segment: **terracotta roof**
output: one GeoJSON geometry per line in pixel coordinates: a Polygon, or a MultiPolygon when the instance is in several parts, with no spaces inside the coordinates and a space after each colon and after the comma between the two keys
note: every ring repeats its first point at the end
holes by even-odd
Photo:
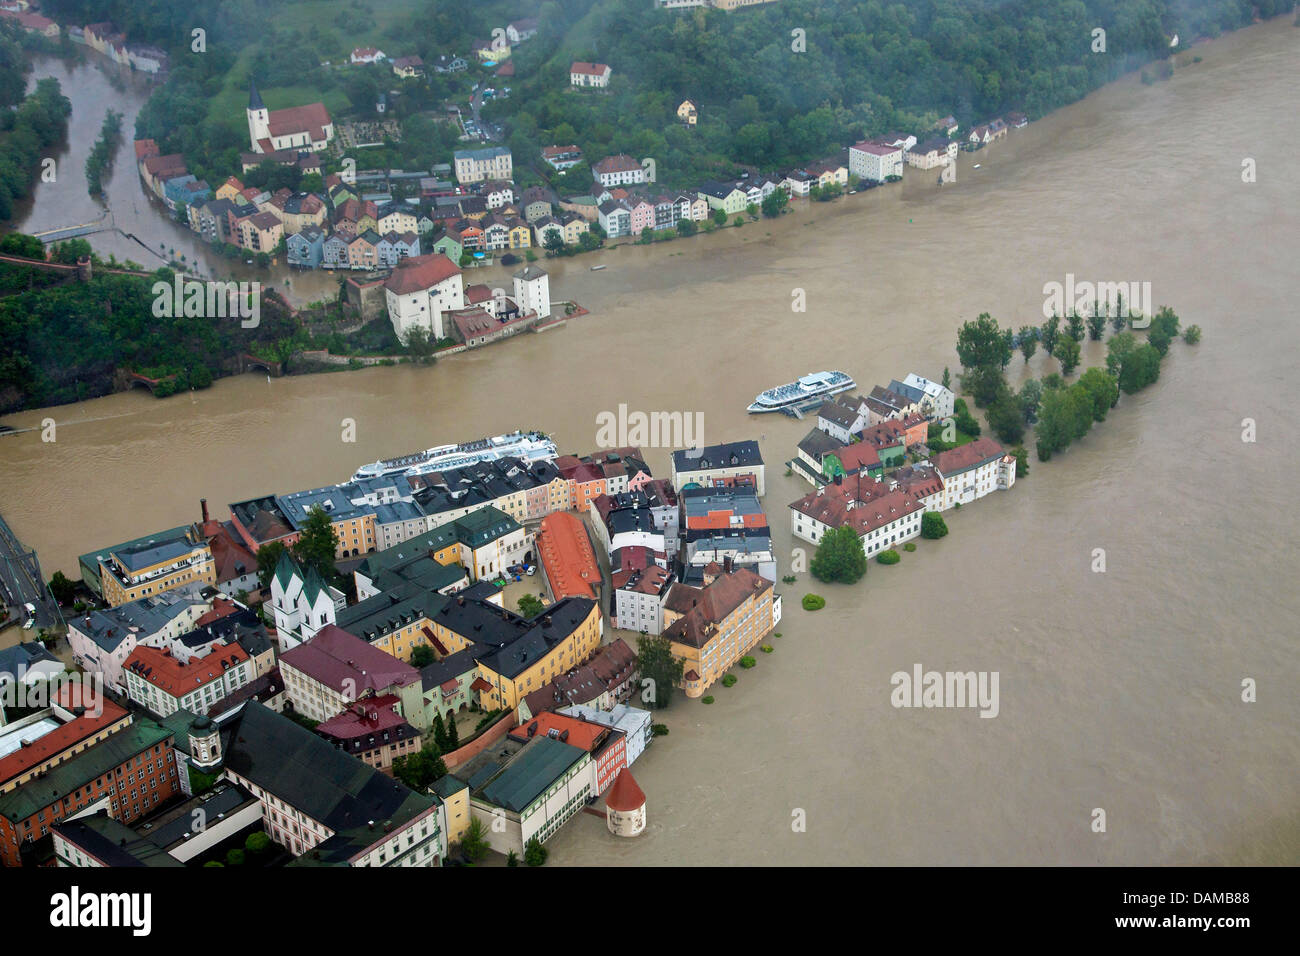
{"type": "Polygon", "coordinates": [[[634,779],[630,771],[625,768],[620,770],[606,795],[605,801],[608,809],[617,812],[627,812],[636,810],[645,806],[646,800],[644,793],[634,779]]]}
{"type": "MultiPolygon", "coordinates": [[[[80,703],[87,705],[99,704],[94,710],[102,709],[98,717],[91,714],[92,707],[88,706],[86,712],[52,730],[0,759],[0,783],[14,779],[34,767],[62,753],[74,745],[94,735],[127,715],[127,711],[98,693],[95,699],[88,698],[80,703]]],[[[60,685],[59,703],[65,706],[72,701],[73,685],[60,685]]]]}
{"type": "Polygon", "coordinates": [[[605,64],[585,62],[583,61],[574,61],[571,65],[570,73],[575,73],[591,75],[602,75],[611,69],[605,64]]]}
{"type": "Polygon", "coordinates": [[[600,586],[601,575],[595,554],[582,521],[571,512],[555,512],[543,518],[536,540],[540,559],[551,587],[557,599],[570,595],[591,598],[596,596],[595,588],[600,586]]]}
{"type": "Polygon", "coordinates": [[[271,111],[268,115],[268,128],[272,137],[278,137],[306,131],[313,142],[325,139],[325,127],[332,124],[331,116],[322,102],[309,104],[282,110],[271,111]]]}
{"type": "Polygon", "coordinates": [[[390,730],[408,723],[395,709],[400,702],[397,696],[388,694],[369,698],[352,704],[345,710],[318,725],[315,729],[319,734],[343,740],[349,740],[390,730]]]}
{"type": "Polygon", "coordinates": [[[942,475],[949,476],[974,468],[1000,458],[1006,454],[1001,445],[991,438],[983,437],[964,445],[940,453],[934,457],[934,465],[942,475]]]}
{"type": "Polygon", "coordinates": [[[589,752],[593,751],[609,734],[609,728],[599,724],[590,723],[574,717],[547,711],[536,715],[530,720],[520,725],[508,734],[512,739],[526,741],[538,736],[558,736],[567,732],[567,736],[563,742],[589,752]]]}
{"type": "Polygon", "coordinates": [[[625,154],[620,154],[607,157],[592,165],[592,169],[596,174],[622,172],[630,172],[643,169],[641,164],[631,157],[625,154]]]}
{"type": "Polygon", "coordinates": [[[445,255],[435,253],[406,258],[394,271],[385,284],[386,289],[398,295],[402,295],[428,289],[461,273],[461,269],[445,255]]]}
{"type": "Polygon", "coordinates": [[[250,659],[248,654],[238,643],[214,643],[211,653],[202,658],[196,657],[184,663],[165,650],[146,646],[137,646],[124,663],[124,669],[133,672],[143,680],[175,698],[179,698],[222,677],[229,668],[250,659]]]}

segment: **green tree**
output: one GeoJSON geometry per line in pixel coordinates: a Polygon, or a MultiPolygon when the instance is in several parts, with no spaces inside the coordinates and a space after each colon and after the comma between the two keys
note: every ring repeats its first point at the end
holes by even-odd
{"type": "Polygon", "coordinates": [[[949,368],[945,366],[940,384],[945,388],[950,388],[951,384],[951,376],[949,368]]]}
{"type": "Polygon", "coordinates": [[[431,728],[431,735],[434,741],[434,745],[438,750],[440,754],[446,752],[448,748],[448,740],[442,716],[439,713],[435,715],[431,728]]]}
{"type": "Polygon", "coordinates": [[[1040,338],[1043,349],[1049,355],[1054,355],[1056,345],[1060,338],[1060,318],[1054,314],[1041,326],[1040,338]]]}
{"type": "Polygon", "coordinates": [[[335,556],[338,545],[337,534],[331,522],[329,514],[320,507],[316,506],[309,510],[298,539],[291,548],[295,557],[305,568],[313,568],[327,581],[336,578],[335,556]]]}
{"type": "Polygon", "coordinates": [[[719,227],[725,226],[727,219],[727,215],[725,209],[720,208],[715,210],[712,216],[713,222],[719,227]]]}
{"type": "Polygon", "coordinates": [[[69,603],[75,598],[76,588],[75,584],[60,571],[56,571],[49,582],[49,589],[55,600],[61,605],[69,603]]]}
{"type": "Polygon", "coordinates": [[[1003,443],[1013,445],[1020,442],[1025,432],[1025,425],[1023,409],[1015,394],[1008,388],[1004,388],[989,406],[986,415],[990,429],[1003,443]]]}
{"type": "Polygon", "coordinates": [[[432,648],[427,645],[419,645],[412,649],[410,660],[411,665],[418,668],[426,667],[436,661],[436,656],[432,648]]]}
{"type": "Polygon", "coordinates": [[[268,835],[262,831],[258,831],[248,835],[245,841],[245,850],[250,855],[259,856],[267,851],[271,845],[271,841],[268,835]]]}
{"type": "Polygon", "coordinates": [[[546,607],[539,598],[529,593],[525,593],[518,599],[518,606],[519,612],[523,617],[531,619],[541,613],[546,607]]]}
{"type": "Polygon", "coordinates": [[[1128,354],[1137,348],[1138,344],[1136,336],[1131,332],[1124,331],[1112,336],[1107,343],[1107,349],[1108,353],[1106,362],[1107,370],[1114,376],[1118,377],[1124,361],[1128,354]]]}
{"type": "Polygon", "coordinates": [[[1079,342],[1072,337],[1068,336],[1057,342],[1054,354],[1061,366],[1061,373],[1064,377],[1068,377],[1078,365],[1081,357],[1081,348],[1079,342]]]}
{"type": "Polygon", "coordinates": [[[695,235],[698,231],[697,224],[692,220],[683,218],[678,220],[676,226],[677,231],[681,236],[686,237],[695,235]]]}
{"type": "Polygon", "coordinates": [[[487,830],[481,819],[477,817],[472,817],[461,840],[461,850],[471,863],[477,863],[483,860],[491,851],[486,836],[487,830]]]}
{"type": "Polygon", "coordinates": [[[532,837],[525,846],[525,852],[524,859],[526,864],[531,867],[536,867],[544,865],[548,857],[548,850],[540,843],[536,837],[532,837]]]}
{"type": "Polygon", "coordinates": [[[684,670],[683,660],[673,655],[671,649],[671,641],[665,636],[643,634],[637,640],[637,654],[641,677],[651,681],[649,687],[652,691],[651,707],[666,708],[670,702],[673,688],[682,681],[684,670]]]}
{"type": "Polygon", "coordinates": [[[1166,329],[1153,325],[1148,334],[1147,341],[1148,345],[1154,348],[1162,357],[1167,354],[1169,348],[1171,343],[1171,337],[1166,329]]]}
{"type": "Polygon", "coordinates": [[[263,589],[269,586],[281,556],[287,548],[282,541],[272,541],[263,545],[258,549],[257,556],[258,566],[257,573],[260,585],[263,589]]]}
{"type": "Polygon", "coordinates": [[[562,233],[557,230],[550,230],[546,234],[543,244],[545,250],[552,253],[562,253],[565,248],[565,242],[562,233]]]}
{"type": "Polygon", "coordinates": [[[460,746],[457,724],[455,712],[449,712],[446,724],[446,731],[448,743],[447,750],[443,753],[451,753],[458,749],[460,746]]]}
{"type": "MultiPolygon", "coordinates": [[[[1002,371],[997,365],[985,365],[969,370],[962,378],[963,389],[973,398],[976,407],[984,408],[990,405],[1007,387],[1002,371]]],[[[979,434],[977,429],[974,433],[979,434]]]]}
{"type": "Polygon", "coordinates": [[[1197,325],[1193,324],[1186,329],[1183,336],[1185,343],[1189,345],[1195,345],[1199,343],[1201,336],[1201,328],[1197,325]]]}
{"type": "Polygon", "coordinates": [[[1082,375],[1074,387],[1080,389],[1090,399],[1094,421],[1099,422],[1104,421],[1108,410],[1117,404],[1120,393],[1119,384],[1115,378],[1099,367],[1088,368],[1082,375]]]}
{"type": "Polygon", "coordinates": [[[1038,410],[1041,402],[1044,389],[1041,383],[1033,379],[1029,379],[1024,383],[1018,396],[1018,401],[1026,425],[1033,425],[1038,419],[1038,410]]]}
{"type": "Polygon", "coordinates": [[[1089,338],[1093,341],[1101,341],[1103,337],[1106,324],[1106,317],[1101,309],[1100,304],[1094,304],[1094,309],[1087,321],[1089,338]]]}
{"type": "Polygon", "coordinates": [[[1124,358],[1119,377],[1119,384],[1124,393],[1133,394],[1158,380],[1160,369],[1160,352],[1150,344],[1145,344],[1129,352],[1124,358]]]}
{"type": "Polygon", "coordinates": [[[762,215],[771,218],[779,217],[789,204],[789,197],[784,189],[779,188],[774,190],[762,200],[761,207],[762,215]]]}
{"type": "Polygon", "coordinates": [[[1067,333],[1070,339],[1077,343],[1082,341],[1085,335],[1085,319],[1072,309],[1068,315],[1067,324],[1067,333]]]}
{"type": "Polygon", "coordinates": [[[1023,355],[1025,364],[1032,358],[1038,347],[1038,331],[1037,327],[1031,326],[1022,326],[1019,331],[1019,348],[1023,355]]]}
{"type": "Polygon", "coordinates": [[[519,867],[519,861],[517,853],[512,849],[508,852],[507,859],[507,867],[519,867]]]}
{"type": "Polygon", "coordinates": [[[425,792],[431,784],[447,774],[447,769],[441,757],[442,752],[435,741],[427,740],[419,753],[397,757],[392,764],[393,775],[411,789],[419,793],[425,792]]]}
{"type": "Polygon", "coordinates": [[[226,852],[225,857],[226,865],[232,867],[243,866],[246,861],[246,855],[244,850],[236,848],[232,848],[226,852]]]}
{"type": "Polygon", "coordinates": [[[852,526],[847,525],[826,532],[810,565],[810,571],[819,580],[829,582],[854,583],[866,573],[867,563],[861,540],[852,526]]]}
{"type": "Polygon", "coordinates": [[[926,539],[938,539],[948,534],[948,529],[942,515],[938,512],[927,511],[923,515],[922,519],[921,536],[926,539]]]}
{"type": "Polygon", "coordinates": [[[974,369],[989,366],[1001,369],[1010,361],[1010,344],[999,328],[997,321],[987,313],[981,313],[976,320],[965,322],[958,333],[957,352],[962,365],[965,369],[974,369]]]}

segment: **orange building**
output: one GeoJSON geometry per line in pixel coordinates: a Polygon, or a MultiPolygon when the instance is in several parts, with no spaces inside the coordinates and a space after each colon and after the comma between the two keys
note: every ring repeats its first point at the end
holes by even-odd
{"type": "Polygon", "coordinates": [[[536,540],[542,569],[553,600],[574,596],[595,599],[602,583],[601,572],[589,538],[581,519],[568,512],[555,512],[543,518],[536,540]]]}

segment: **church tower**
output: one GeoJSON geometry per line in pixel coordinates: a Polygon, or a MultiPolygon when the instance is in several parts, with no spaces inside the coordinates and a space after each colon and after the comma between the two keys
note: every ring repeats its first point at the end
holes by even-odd
{"type": "Polygon", "coordinates": [[[249,104],[247,110],[247,116],[252,152],[264,152],[258,142],[262,139],[269,139],[270,135],[269,126],[269,115],[252,78],[250,76],[250,89],[249,104]]]}

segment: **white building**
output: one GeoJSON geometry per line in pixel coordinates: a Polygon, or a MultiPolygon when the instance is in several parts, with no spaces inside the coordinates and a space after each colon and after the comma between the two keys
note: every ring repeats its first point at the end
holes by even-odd
{"type": "Polygon", "coordinates": [[[464,284],[460,268],[444,255],[435,253],[407,258],[398,266],[384,283],[388,313],[396,335],[405,344],[412,329],[418,328],[430,333],[436,341],[450,335],[444,321],[444,312],[465,307],[464,284]]]}
{"type": "Polygon", "coordinates": [[[499,771],[470,794],[471,815],[484,823],[486,840],[497,852],[522,854],[527,843],[534,838],[544,844],[570,818],[580,811],[594,791],[594,766],[588,752],[548,736],[539,735],[530,741],[499,771]]]}
{"type": "Polygon", "coordinates": [[[868,141],[863,141],[849,147],[849,174],[865,179],[882,182],[889,176],[901,176],[903,171],[903,149],[898,146],[884,145],[868,141]]]}
{"type": "Polygon", "coordinates": [[[250,98],[246,113],[252,152],[267,153],[290,149],[317,151],[325,149],[334,136],[334,127],[328,109],[320,102],[270,112],[265,106],[255,86],[250,79],[250,98]]]}
{"type": "Polygon", "coordinates": [[[527,265],[513,275],[514,299],[522,313],[535,312],[539,318],[548,318],[551,314],[551,305],[549,293],[549,276],[546,271],[535,265],[527,265]]]}
{"type": "Polygon", "coordinates": [[[647,182],[646,171],[640,162],[625,154],[618,154],[601,160],[592,166],[592,171],[596,180],[604,187],[611,188],[622,185],[633,185],[647,182]]]}
{"type": "Polygon", "coordinates": [[[198,618],[212,608],[210,602],[173,592],[166,593],[144,598],[112,608],[88,611],[81,616],[67,618],[68,639],[76,664],[89,673],[99,673],[107,686],[121,692],[126,690],[122,667],[137,646],[165,647],[174,639],[192,630],[198,618]]]}
{"type": "Polygon", "coordinates": [[[741,478],[747,475],[753,475],[755,490],[760,497],[765,493],[764,464],[757,441],[743,440],[697,448],[674,451],[672,458],[672,485],[680,491],[692,483],[706,487],[715,485],[715,479],[741,478]]]}
{"type": "Polygon", "coordinates": [[[576,61],[571,64],[570,77],[572,86],[583,87],[604,88],[608,86],[613,71],[608,65],[604,64],[576,61]]]}
{"type": "Polygon", "coordinates": [[[125,663],[123,670],[128,698],[164,718],[182,709],[201,715],[206,714],[211,707],[253,679],[253,663],[247,652],[237,643],[213,642],[207,655],[187,657],[180,653],[172,654],[172,646],[161,649],[138,646],[125,663]]]}
{"type": "Polygon", "coordinates": [[[992,439],[985,437],[934,456],[934,467],[942,478],[944,486],[944,511],[958,504],[967,504],[997,490],[1006,490],[1015,484],[1016,459],[992,439]]]}
{"type": "Polygon", "coordinates": [[[951,389],[910,372],[902,382],[891,381],[890,389],[911,398],[921,406],[921,412],[933,420],[938,420],[951,417],[955,410],[955,395],[951,389]]]}
{"type": "Polygon", "coordinates": [[[512,155],[508,148],[500,147],[486,147],[478,149],[455,150],[454,155],[454,167],[458,182],[462,184],[482,182],[489,180],[513,181],[512,155]]]}
{"type": "Polygon", "coordinates": [[[852,526],[861,540],[865,555],[869,558],[919,536],[925,506],[913,495],[901,490],[879,493],[874,481],[869,496],[860,499],[856,482],[846,480],[843,484],[831,483],[790,505],[793,536],[814,544],[819,544],[827,531],[845,526],[852,526]]]}
{"type": "Polygon", "coordinates": [[[346,605],[346,598],[343,593],[326,584],[313,567],[304,572],[287,550],[281,556],[271,582],[272,610],[281,652],[286,651],[311,638],[322,628],[335,622],[337,615],[346,605]]]}

